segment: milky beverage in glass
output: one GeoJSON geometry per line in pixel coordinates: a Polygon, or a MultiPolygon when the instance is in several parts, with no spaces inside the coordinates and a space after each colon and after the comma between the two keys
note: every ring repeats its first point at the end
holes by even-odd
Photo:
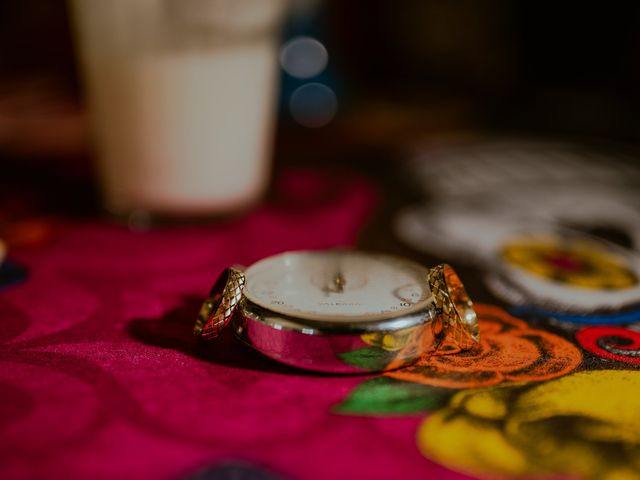
{"type": "Polygon", "coordinates": [[[271,144],[275,111],[278,28],[286,0],[72,0],[78,44],[84,72],[104,201],[108,210],[120,215],[140,211],[164,215],[205,215],[231,212],[249,206],[261,196],[268,182],[271,144]]]}

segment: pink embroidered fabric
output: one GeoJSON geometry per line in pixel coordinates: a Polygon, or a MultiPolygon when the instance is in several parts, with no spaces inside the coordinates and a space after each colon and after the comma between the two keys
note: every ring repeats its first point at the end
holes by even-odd
{"type": "Polygon", "coordinates": [[[439,478],[464,478],[424,458],[415,447],[415,433],[422,415],[394,419],[346,416],[331,411],[363,378],[313,375],[278,365],[241,346],[227,331],[215,344],[201,345],[190,332],[200,303],[218,272],[231,263],[249,264],[265,256],[292,249],[314,249],[352,244],[376,203],[376,192],[366,181],[299,172],[282,177],[276,197],[241,219],[226,224],[164,228],[138,233],[105,221],[64,224],[49,244],[36,248],[11,251],[11,259],[29,269],[27,281],[0,292],[0,478],[190,479],[200,471],[235,461],[253,466],[259,479],[264,471],[278,478],[439,478]]]}

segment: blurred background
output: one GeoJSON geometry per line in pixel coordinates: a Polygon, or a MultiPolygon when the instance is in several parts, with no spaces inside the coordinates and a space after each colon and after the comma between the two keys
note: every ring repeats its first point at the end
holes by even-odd
{"type": "MultiPolygon", "coordinates": [[[[277,119],[275,126],[275,168],[298,163],[332,163],[367,171],[366,165],[401,160],[426,143],[452,137],[465,138],[480,135],[520,135],[633,145],[640,140],[639,108],[640,52],[640,6],[632,2],[558,2],[487,0],[404,0],[398,3],[379,0],[300,0],[290,3],[278,24],[277,119]]],[[[99,205],[93,172],[86,85],[74,42],[72,6],[61,0],[4,0],[0,5],[0,193],[14,204],[27,202],[24,185],[50,188],[55,193],[46,204],[93,212],[99,205]],[[76,201],[80,190],[85,200],[80,206],[76,201]]],[[[128,102],[114,93],[113,102],[128,102]]]]}

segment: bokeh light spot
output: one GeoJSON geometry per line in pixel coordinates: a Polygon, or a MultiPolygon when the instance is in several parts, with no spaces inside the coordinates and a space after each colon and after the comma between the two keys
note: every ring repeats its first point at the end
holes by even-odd
{"type": "Polygon", "coordinates": [[[299,36],[290,40],[283,45],[280,52],[280,62],[283,69],[290,75],[297,78],[304,79],[310,78],[319,74],[326,68],[328,61],[328,52],[322,43],[313,38],[305,36],[299,36]]]}
{"type": "Polygon", "coordinates": [[[301,125],[306,127],[313,128],[321,127],[331,122],[337,112],[338,106],[337,98],[333,90],[325,85],[318,83],[308,83],[295,90],[291,96],[289,104],[290,112],[295,121],[301,125]]]}

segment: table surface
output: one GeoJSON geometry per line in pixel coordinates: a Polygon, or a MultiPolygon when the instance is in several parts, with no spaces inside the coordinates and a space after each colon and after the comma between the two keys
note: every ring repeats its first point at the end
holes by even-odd
{"type": "Polygon", "coordinates": [[[156,227],[141,232],[81,210],[67,216],[64,205],[54,213],[40,213],[38,200],[20,192],[0,197],[6,206],[0,237],[9,243],[9,255],[0,272],[0,478],[169,478],[173,479],[404,478],[456,479],[494,476],[613,479],[640,478],[640,337],[634,308],[574,316],[510,302],[494,294],[485,282],[486,266],[410,249],[391,234],[394,211],[418,195],[406,189],[389,164],[368,169],[355,161],[355,172],[335,167],[278,168],[272,192],[264,203],[248,214],[222,224],[156,227]],[[217,273],[232,263],[248,264],[279,251],[354,246],[405,254],[429,264],[446,259],[455,265],[477,303],[482,342],[464,354],[425,358],[412,367],[382,375],[333,376],[307,373],[277,364],[240,345],[228,332],[210,346],[198,342],[190,332],[201,301],[217,273]]]}

